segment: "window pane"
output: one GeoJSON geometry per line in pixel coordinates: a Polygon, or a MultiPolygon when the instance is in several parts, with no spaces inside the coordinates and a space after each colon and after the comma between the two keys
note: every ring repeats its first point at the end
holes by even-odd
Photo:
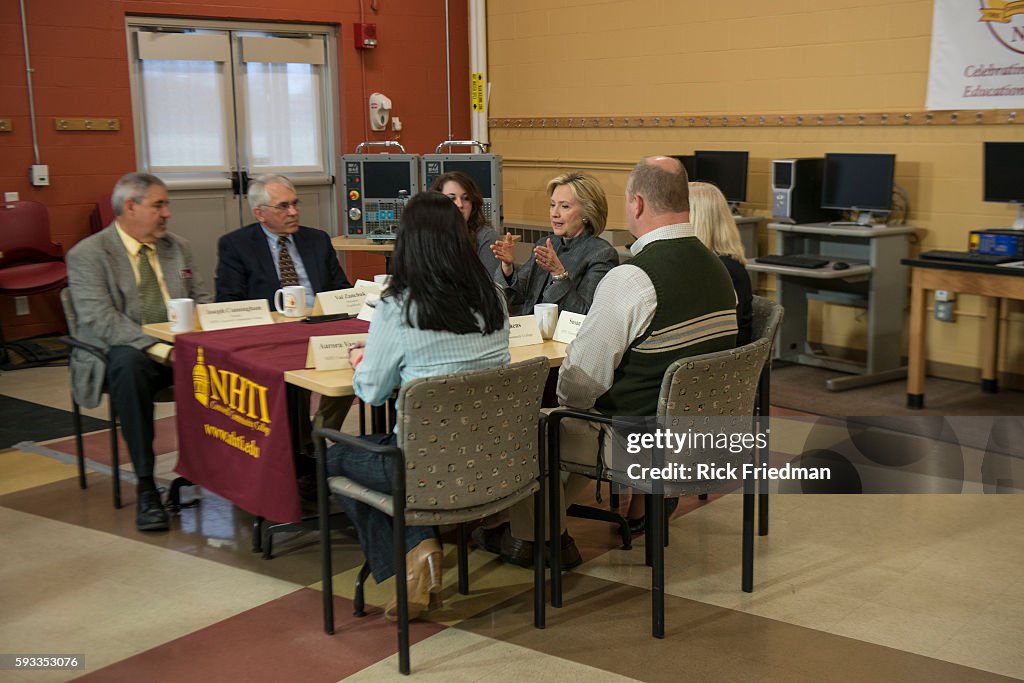
{"type": "Polygon", "coordinates": [[[247,62],[245,66],[247,89],[246,116],[248,124],[248,143],[252,168],[269,167],[281,168],[294,167],[322,168],[321,153],[321,98],[318,67],[314,65],[247,62]]]}
{"type": "Polygon", "coordinates": [[[179,167],[228,167],[228,143],[224,124],[225,120],[222,83],[223,79],[223,64],[209,61],[143,60],[141,70],[149,161],[150,166],[158,168],[179,167]]]}

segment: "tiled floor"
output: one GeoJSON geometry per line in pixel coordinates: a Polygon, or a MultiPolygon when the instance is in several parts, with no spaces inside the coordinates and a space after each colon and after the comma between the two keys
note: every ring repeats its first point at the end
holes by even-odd
{"type": "MultiPolygon", "coordinates": [[[[571,519],[570,528],[588,561],[566,576],[565,607],[549,611],[546,630],[532,628],[531,572],[502,564],[484,551],[471,552],[471,595],[456,593],[453,547],[446,545],[445,606],[412,627],[412,666],[415,677],[449,681],[508,680],[697,680],[730,681],[992,680],[1024,677],[1024,540],[1024,495],[774,495],[770,535],[756,539],[755,592],[740,592],[740,496],[726,495],[705,503],[686,499],[673,520],[667,558],[666,639],[650,638],[650,574],[643,564],[643,539],[630,551],[618,550],[609,526],[571,519]]],[[[6,549],[0,568],[0,653],[85,653],[84,671],[1,672],[0,680],[55,681],[82,675],[98,681],[179,680],[281,681],[396,680],[396,629],[380,615],[392,585],[368,586],[368,617],[351,617],[352,580],[362,560],[357,544],[339,532],[334,551],[336,634],[328,637],[322,630],[316,539],[299,535],[277,543],[277,558],[267,561],[251,551],[251,516],[208,493],[199,508],[184,510],[168,533],[142,534],[134,530],[134,488],[124,482],[125,508],[112,509],[108,474],[91,473],[89,490],[79,490],[74,468],[42,453],[73,453],[73,442],[64,440],[0,451],[0,534],[6,549]]],[[[66,369],[49,368],[0,374],[0,393],[66,409],[66,369]]],[[[163,469],[174,468],[174,419],[165,415],[160,427],[163,469]]],[[[107,440],[102,432],[90,440],[88,453],[101,463],[106,459],[107,440]]],[[[791,453],[800,443],[799,434],[780,437],[778,448],[791,453]]]]}

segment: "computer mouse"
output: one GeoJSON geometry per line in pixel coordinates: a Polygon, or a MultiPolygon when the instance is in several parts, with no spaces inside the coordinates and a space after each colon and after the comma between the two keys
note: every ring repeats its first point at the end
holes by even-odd
{"type": "Polygon", "coordinates": [[[831,266],[833,270],[844,270],[850,268],[849,264],[845,262],[837,261],[839,262],[834,262],[831,266]]]}

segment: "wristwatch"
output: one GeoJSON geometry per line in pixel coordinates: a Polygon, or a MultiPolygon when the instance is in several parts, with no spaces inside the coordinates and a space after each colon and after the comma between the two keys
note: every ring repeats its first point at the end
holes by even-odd
{"type": "Polygon", "coordinates": [[[552,278],[553,281],[562,281],[568,279],[569,275],[568,271],[563,269],[562,273],[558,275],[553,275],[552,278]]]}

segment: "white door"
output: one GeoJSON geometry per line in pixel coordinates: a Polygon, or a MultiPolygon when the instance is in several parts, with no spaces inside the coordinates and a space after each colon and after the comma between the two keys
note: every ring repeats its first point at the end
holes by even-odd
{"type": "Polygon", "coordinates": [[[336,234],[336,189],[333,184],[334,152],[338,129],[331,67],[335,50],[333,28],[237,24],[221,26],[207,22],[180,22],[132,17],[128,19],[137,156],[140,169],[157,175],[167,183],[172,201],[171,230],[192,242],[197,268],[212,289],[218,237],[254,220],[244,193],[249,179],[267,173],[286,175],[295,185],[302,204],[302,224],[336,234]]]}

